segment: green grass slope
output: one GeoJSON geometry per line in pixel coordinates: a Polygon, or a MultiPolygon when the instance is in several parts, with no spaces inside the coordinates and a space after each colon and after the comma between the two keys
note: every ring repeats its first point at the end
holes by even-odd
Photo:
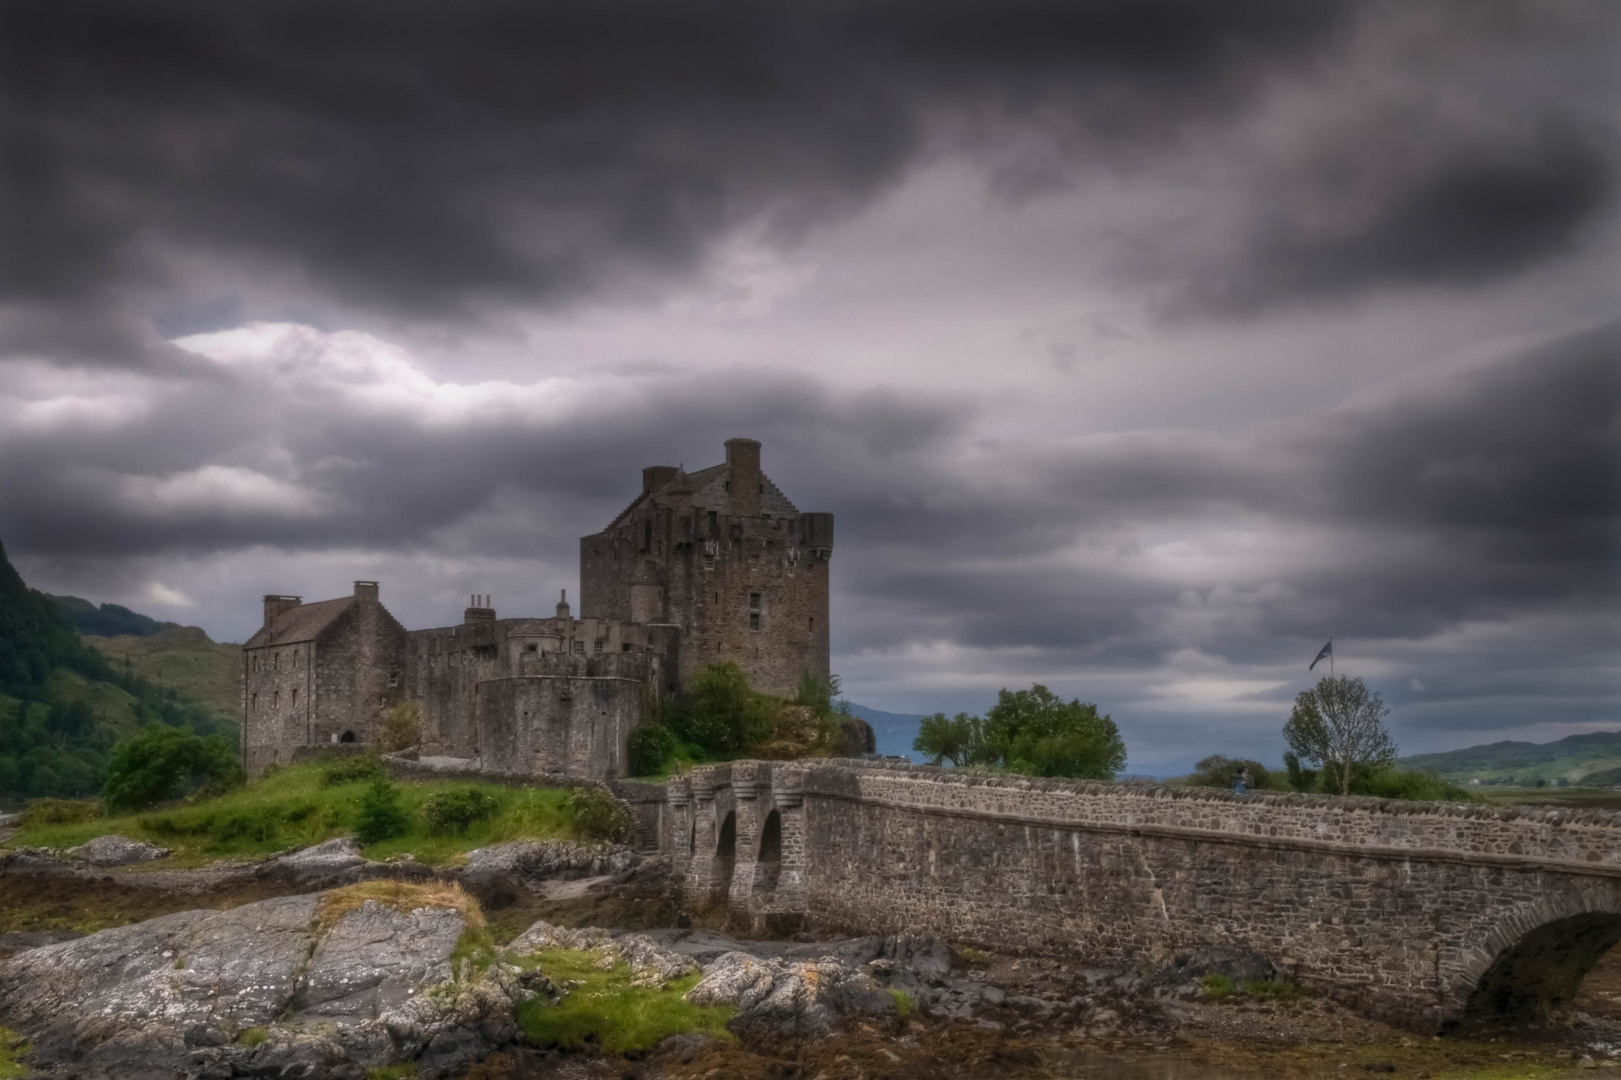
{"type": "MultiPolygon", "coordinates": [[[[353,833],[368,780],[328,784],[324,764],[307,764],[275,772],[215,798],[134,814],[67,824],[26,824],[8,840],[8,846],[73,847],[99,835],[118,834],[173,848],[175,856],[164,865],[197,863],[223,857],[262,857],[288,848],[308,846],[353,833]]],[[[549,839],[573,836],[576,822],[567,788],[517,788],[491,784],[419,782],[398,784],[399,802],[409,823],[404,835],[365,847],[365,854],[378,860],[407,852],[428,865],[447,863],[474,848],[520,838],[549,839]],[[493,814],[458,831],[434,833],[422,811],[423,805],[434,793],[471,787],[484,793],[496,803],[493,814]]]]}
{"type": "Polygon", "coordinates": [[[1440,753],[1417,755],[1403,759],[1399,764],[1406,768],[1434,771],[1447,780],[1465,784],[1477,778],[1485,785],[1534,786],[1539,780],[1551,785],[1560,783],[1576,784],[1589,774],[1621,767],[1621,731],[1584,733],[1548,743],[1505,741],[1440,753]]]}
{"type": "Polygon", "coordinates": [[[222,723],[237,724],[241,708],[241,645],[213,642],[200,627],[170,627],[149,636],[124,635],[113,637],[84,636],[84,640],[105,656],[113,669],[202,704],[222,723]]]}

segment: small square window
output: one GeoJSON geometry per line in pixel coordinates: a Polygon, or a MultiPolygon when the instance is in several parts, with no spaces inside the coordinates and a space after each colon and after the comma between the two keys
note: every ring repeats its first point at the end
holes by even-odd
{"type": "Polygon", "coordinates": [[[760,610],[761,606],[761,593],[750,593],[749,606],[751,610],[756,611],[760,610]]]}
{"type": "Polygon", "coordinates": [[[576,639],[573,643],[573,651],[575,655],[584,655],[585,650],[584,641],[580,639],[576,639]]]}
{"type": "Polygon", "coordinates": [[[600,640],[594,641],[593,654],[602,654],[604,647],[604,642],[600,640]]]}

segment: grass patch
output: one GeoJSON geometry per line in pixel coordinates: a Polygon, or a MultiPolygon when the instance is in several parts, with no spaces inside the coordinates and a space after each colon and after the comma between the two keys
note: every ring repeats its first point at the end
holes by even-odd
{"type": "Polygon", "coordinates": [[[1211,973],[1204,976],[1200,979],[1201,986],[1206,996],[1213,999],[1224,999],[1232,996],[1235,990],[1235,984],[1231,978],[1220,974],[1211,973]]]}
{"type": "Polygon", "coordinates": [[[18,1060],[30,1052],[31,1046],[28,1040],[8,1028],[0,1027],[0,1080],[11,1080],[32,1075],[34,1071],[18,1060]]]}
{"type": "Polygon", "coordinates": [[[459,912],[470,931],[477,933],[486,932],[485,920],[477,901],[454,882],[418,884],[387,879],[361,882],[323,893],[317,904],[316,921],[322,929],[329,928],[346,915],[358,909],[369,900],[403,913],[425,908],[450,909],[459,912]]]}
{"type": "Polygon", "coordinates": [[[601,953],[577,950],[553,949],[538,951],[523,963],[538,967],[566,993],[556,1002],[539,997],[519,1005],[515,1019],[534,1045],[572,1050],[593,1043],[606,1054],[630,1058],[646,1053],[671,1034],[700,1033],[720,1040],[733,1041],[725,1025],[735,1011],[729,1007],[693,1005],[684,996],[701,978],[696,972],[659,989],[631,986],[631,971],[623,961],[604,971],[601,953]]]}
{"type": "Polygon", "coordinates": [[[914,1011],[914,1005],[911,996],[905,991],[890,987],[889,992],[895,1002],[898,1019],[904,1020],[914,1011]]]}
{"type": "Polygon", "coordinates": [[[1247,997],[1262,1000],[1287,1001],[1303,997],[1306,993],[1302,987],[1295,983],[1271,980],[1246,980],[1238,983],[1238,990],[1247,997]]]}
{"type": "MultiPolygon", "coordinates": [[[[8,844],[68,848],[98,836],[115,833],[167,846],[176,852],[168,866],[195,864],[223,857],[255,858],[353,833],[367,783],[362,779],[330,783],[328,766],[312,764],[286,768],[221,796],[146,813],[68,822],[25,821],[8,844]]],[[[572,837],[575,823],[565,788],[515,788],[499,785],[438,782],[398,783],[399,804],[409,820],[405,834],[366,847],[367,856],[381,860],[405,852],[430,865],[449,863],[473,848],[520,838],[550,839],[572,837]],[[459,832],[434,836],[422,812],[423,804],[436,793],[451,789],[476,789],[496,805],[491,815],[459,832]]]]}
{"type": "Polygon", "coordinates": [[[417,1067],[415,1063],[404,1063],[390,1066],[376,1067],[369,1069],[366,1075],[368,1080],[404,1080],[417,1075],[417,1067]]]}
{"type": "Polygon", "coordinates": [[[984,967],[990,965],[992,958],[991,954],[983,950],[968,946],[957,948],[957,953],[966,964],[976,967],[984,967]]]}
{"type": "Polygon", "coordinates": [[[21,812],[18,822],[20,827],[80,824],[96,820],[102,813],[101,805],[92,800],[70,800],[54,798],[41,798],[33,801],[21,812]]]}
{"type": "Polygon", "coordinates": [[[268,1028],[261,1026],[247,1028],[238,1033],[236,1041],[246,1046],[257,1047],[269,1041],[270,1035],[268,1028]]]}

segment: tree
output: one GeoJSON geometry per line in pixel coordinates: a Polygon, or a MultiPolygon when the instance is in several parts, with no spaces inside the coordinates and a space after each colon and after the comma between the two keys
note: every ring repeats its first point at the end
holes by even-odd
{"type": "Polygon", "coordinates": [[[1390,712],[1377,692],[1368,690],[1362,679],[1347,676],[1323,678],[1314,689],[1301,691],[1282,733],[1297,757],[1321,767],[1344,795],[1349,795],[1354,772],[1367,773],[1390,766],[1399,753],[1383,722],[1390,712]]]}
{"type": "Polygon", "coordinates": [[[187,730],[150,723],[137,735],[115,746],[108,763],[102,794],[111,812],[140,810],[198,787],[220,789],[243,780],[243,773],[234,748],[221,737],[201,737],[187,730]]]}
{"type": "Polygon", "coordinates": [[[362,798],[355,826],[356,837],[361,844],[369,845],[404,835],[410,828],[409,818],[399,804],[397,788],[385,779],[377,779],[370,785],[362,798]]]}
{"type": "Polygon", "coordinates": [[[424,713],[420,703],[412,699],[396,703],[383,713],[374,738],[374,745],[377,751],[383,753],[392,753],[418,746],[422,740],[424,713]]]}
{"type": "Polygon", "coordinates": [[[754,691],[749,685],[746,673],[735,662],[712,664],[700,671],[693,681],[678,729],[679,734],[717,758],[732,757],[769,738],[774,730],[775,708],[772,700],[754,691]]]}
{"type": "Polygon", "coordinates": [[[932,757],[936,763],[948,756],[957,765],[978,765],[1038,776],[1109,779],[1125,765],[1126,750],[1112,718],[1099,715],[1095,705],[1063,700],[1039,683],[1026,691],[1000,690],[997,702],[982,719],[961,714],[950,720],[938,713],[923,722],[913,748],[932,757]]]}
{"type": "Polygon", "coordinates": [[[940,765],[943,759],[950,759],[955,766],[962,766],[971,762],[978,743],[980,720],[962,712],[949,720],[943,713],[936,713],[920,721],[919,733],[913,742],[913,750],[928,756],[930,764],[940,765]]]}

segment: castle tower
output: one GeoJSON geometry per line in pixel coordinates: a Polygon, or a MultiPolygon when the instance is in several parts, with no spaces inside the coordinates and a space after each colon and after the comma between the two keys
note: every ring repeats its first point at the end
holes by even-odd
{"type": "Polygon", "coordinates": [[[603,532],[581,538],[581,618],[616,619],[671,627],[678,637],[679,680],[685,685],[695,671],[717,661],[737,662],[760,691],[785,696],[794,694],[801,674],[829,675],[829,564],[833,542],[833,514],[800,512],[762,470],[760,442],[736,437],[725,443],[725,463],[690,473],[677,467],[657,465],[643,469],[641,493],[603,532]]]}

